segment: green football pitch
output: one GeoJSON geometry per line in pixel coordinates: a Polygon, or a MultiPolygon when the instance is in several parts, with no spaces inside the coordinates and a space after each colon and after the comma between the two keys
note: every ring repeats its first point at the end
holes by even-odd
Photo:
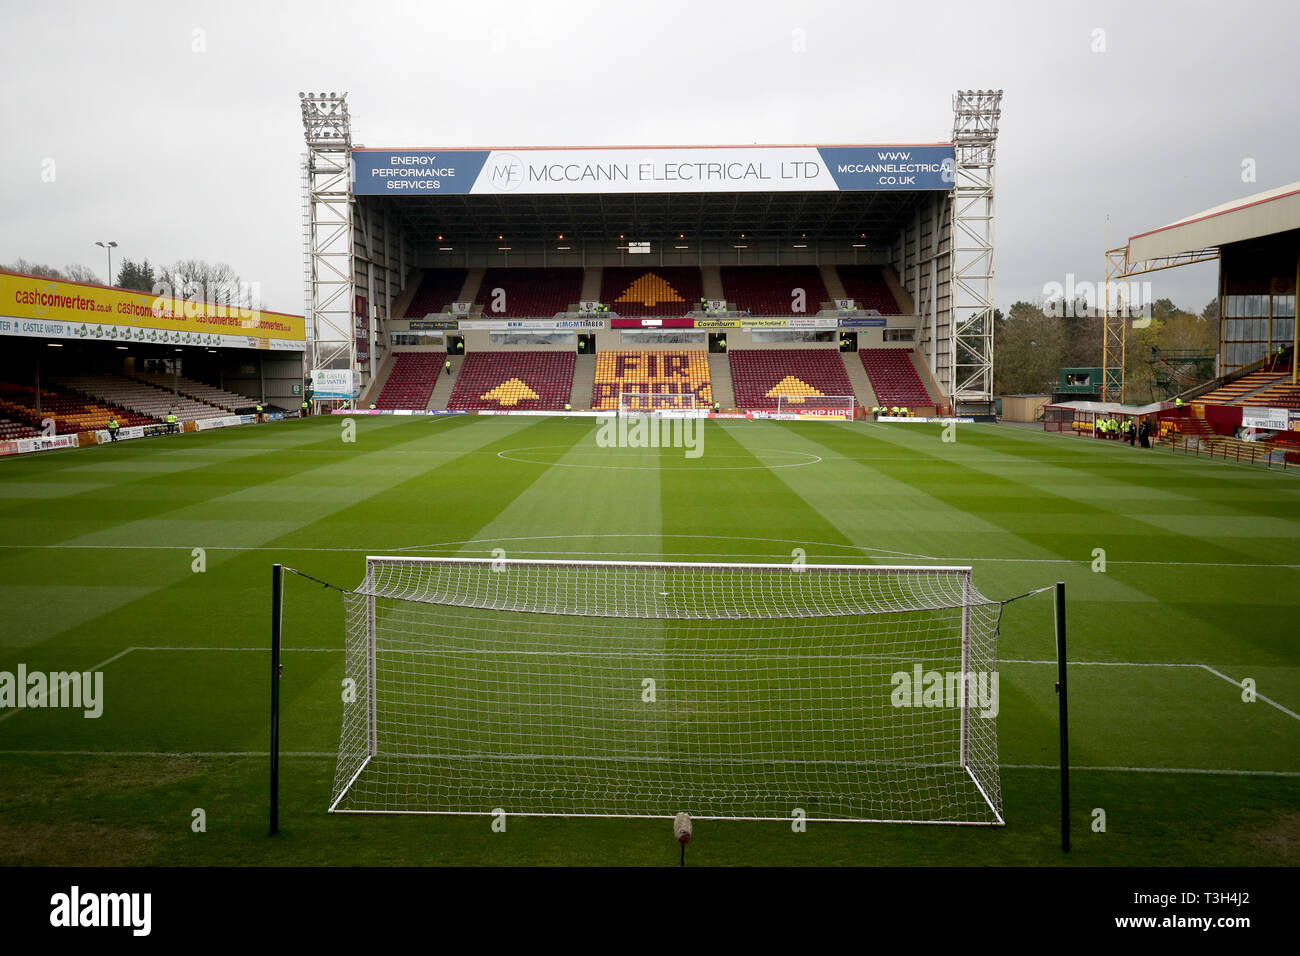
{"type": "Polygon", "coordinates": [[[0,864],[256,865],[263,864],[677,864],[678,852],[666,820],[515,817],[498,833],[487,816],[329,815],[342,709],[344,622],[341,596],[299,576],[286,577],[281,735],[281,834],[267,837],[270,568],[276,561],[348,589],[360,583],[367,554],[521,558],[788,563],[800,548],[809,563],[971,565],[978,590],[998,600],[1065,580],[1069,615],[1073,852],[1060,853],[1053,608],[1047,593],[1007,605],[999,638],[999,757],[1005,827],[811,823],[802,834],[783,822],[699,822],[689,857],[694,864],[1231,865],[1300,863],[1300,706],[1300,475],[995,425],[943,425],[711,420],[697,459],[680,449],[601,448],[591,419],[360,416],[347,442],[342,418],[316,418],[0,460],[0,672],[102,671],[103,715],[91,720],[75,709],[0,709],[0,864]]]}

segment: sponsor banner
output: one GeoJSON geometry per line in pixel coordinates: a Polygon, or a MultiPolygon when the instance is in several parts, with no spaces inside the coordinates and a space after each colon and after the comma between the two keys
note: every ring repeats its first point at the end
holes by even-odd
{"type": "Polygon", "coordinates": [[[845,421],[850,419],[842,411],[822,410],[824,411],[809,410],[798,412],[753,412],[755,418],[761,417],[781,421],[815,420],[830,421],[845,421]]]}
{"type": "Polygon", "coordinates": [[[355,317],[354,321],[355,333],[356,359],[358,366],[363,369],[367,368],[369,364],[369,331],[367,301],[366,297],[357,295],[355,299],[355,317]]]}
{"type": "MultiPolygon", "coordinates": [[[[165,434],[168,426],[164,425],[138,426],[119,427],[117,437],[118,441],[148,437],[152,437],[156,435],[165,434]]],[[[106,429],[102,429],[95,432],[97,443],[110,443],[112,439],[111,433],[106,429]]]]}
{"type": "Polygon", "coordinates": [[[197,430],[202,431],[217,428],[237,426],[245,423],[245,419],[252,419],[254,416],[235,416],[224,416],[198,420],[194,423],[197,430]]]}
{"type": "Polygon", "coordinates": [[[509,320],[468,319],[459,321],[459,329],[464,331],[477,330],[502,331],[534,331],[538,330],[555,331],[593,331],[606,329],[606,323],[604,319],[581,318],[583,319],[543,319],[509,320]]]}
{"type": "Polygon", "coordinates": [[[954,183],[954,148],[950,144],[917,145],[669,147],[504,150],[355,148],[352,152],[354,195],[527,194],[566,194],[952,190],[954,183]]]}
{"type": "Polygon", "coordinates": [[[971,424],[976,423],[976,419],[972,417],[915,417],[889,416],[879,416],[877,421],[886,422],[929,423],[966,423],[971,424]]]}
{"type": "Polygon", "coordinates": [[[421,320],[411,319],[408,324],[410,331],[453,331],[458,329],[460,324],[458,320],[421,320]]]}
{"type": "Polygon", "coordinates": [[[686,317],[676,318],[611,318],[610,327],[616,329],[632,329],[643,328],[648,329],[671,328],[689,328],[696,327],[696,321],[686,317]]]}
{"type": "Polygon", "coordinates": [[[800,316],[788,317],[752,317],[717,319],[694,319],[694,327],[698,329],[736,329],[757,330],[798,328],[803,329],[833,329],[838,326],[838,317],[800,316]]]}
{"type": "Polygon", "coordinates": [[[347,400],[357,398],[360,392],[356,374],[350,369],[313,369],[310,373],[313,397],[317,400],[347,400]]]}
{"type": "Polygon", "coordinates": [[[1289,429],[1289,417],[1287,409],[1256,407],[1242,407],[1242,427],[1280,431],[1289,429]]]}
{"type": "MultiPolygon", "coordinates": [[[[653,409],[649,414],[655,418],[668,419],[694,419],[711,417],[707,409],[653,409]]],[[[634,411],[627,412],[625,417],[634,417],[641,413],[634,411]]]]}
{"type": "Polygon", "coordinates": [[[306,347],[304,317],[200,303],[136,292],[0,271],[0,334],[26,337],[227,347],[302,350],[306,347]]]}
{"type": "Polygon", "coordinates": [[[789,319],[789,327],[793,329],[834,329],[838,327],[838,318],[834,316],[825,317],[813,316],[806,317],[794,316],[789,319]]]}
{"type": "Polygon", "coordinates": [[[71,448],[79,446],[79,437],[75,434],[43,437],[26,438],[0,442],[0,456],[14,455],[61,448],[71,448]]]}
{"type": "Polygon", "coordinates": [[[752,415],[748,413],[716,413],[710,412],[707,417],[721,419],[748,419],[752,417],[752,415]]]}
{"type": "Polygon", "coordinates": [[[851,329],[858,328],[884,328],[888,322],[884,316],[870,316],[868,317],[841,317],[838,321],[839,327],[851,329]]]}
{"type": "Polygon", "coordinates": [[[468,410],[426,409],[361,409],[336,408],[329,410],[329,414],[344,416],[371,415],[405,415],[409,416],[418,415],[467,415],[472,413],[468,410]]]}
{"type": "Polygon", "coordinates": [[[533,416],[603,418],[615,417],[617,412],[609,411],[573,411],[551,410],[496,410],[480,409],[473,413],[482,416],[533,416]]]}

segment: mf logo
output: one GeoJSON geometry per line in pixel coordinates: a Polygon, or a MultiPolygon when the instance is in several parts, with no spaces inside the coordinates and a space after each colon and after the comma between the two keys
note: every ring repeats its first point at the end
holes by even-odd
{"type": "Polygon", "coordinates": [[[523,183],[525,168],[521,160],[514,154],[506,153],[494,159],[489,170],[489,183],[496,189],[502,191],[512,191],[523,183]]]}

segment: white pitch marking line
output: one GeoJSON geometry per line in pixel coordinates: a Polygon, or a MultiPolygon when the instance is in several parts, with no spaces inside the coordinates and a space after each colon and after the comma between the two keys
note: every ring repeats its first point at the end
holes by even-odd
{"type": "MultiPolygon", "coordinates": [[[[1265,696],[1261,694],[1256,693],[1256,698],[1267,703],[1296,720],[1300,720],[1300,715],[1265,696]]],[[[1207,665],[1198,665],[1207,671],[1239,688],[1244,688],[1243,684],[1207,665]]]]}
{"type": "MultiPolygon", "coordinates": [[[[220,758],[224,757],[266,759],[270,752],[254,751],[119,751],[67,750],[61,751],[10,749],[0,749],[0,756],[64,756],[170,758],[220,758]]],[[[1160,767],[1108,766],[1093,766],[1072,764],[1070,769],[1074,771],[1185,774],[1276,777],[1300,777],[1300,771],[1160,767]]],[[[335,759],[338,753],[331,751],[281,751],[280,756],[290,758],[319,759],[335,759]]],[[[1001,763],[999,769],[1058,771],[1058,764],[1031,764],[1001,763]]]]}
{"type": "MultiPolygon", "coordinates": [[[[1172,668],[1177,667],[1202,669],[1232,684],[1240,689],[1244,689],[1244,684],[1228,676],[1208,665],[1197,663],[1125,662],[1090,661],[1067,661],[1067,665],[1074,666],[1156,667],[1172,668]]],[[[1256,698],[1267,703],[1296,720],[1300,720],[1300,715],[1266,696],[1256,692],[1256,698]]],[[[1056,660],[1044,660],[1006,659],[998,663],[1005,664],[1021,664],[1056,665],[1056,660]]]]}

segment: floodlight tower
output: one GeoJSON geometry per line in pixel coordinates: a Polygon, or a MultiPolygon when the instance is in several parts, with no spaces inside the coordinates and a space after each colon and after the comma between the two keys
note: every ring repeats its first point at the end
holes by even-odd
{"type": "Polygon", "coordinates": [[[955,93],[953,138],[955,157],[951,254],[952,258],[951,380],[949,384],[953,403],[987,403],[992,401],[994,339],[993,311],[995,178],[995,149],[1001,111],[1002,90],[966,90],[955,93]]]}
{"type": "Polygon", "coordinates": [[[357,369],[354,321],[353,232],[351,190],[351,132],[346,93],[308,93],[299,93],[307,151],[303,161],[303,219],[308,350],[312,369],[357,369]]]}

